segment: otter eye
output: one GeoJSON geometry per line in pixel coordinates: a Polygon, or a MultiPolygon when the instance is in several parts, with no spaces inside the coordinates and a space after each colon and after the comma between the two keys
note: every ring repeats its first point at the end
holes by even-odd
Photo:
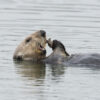
{"type": "Polygon", "coordinates": [[[33,39],[30,37],[26,39],[26,43],[28,43],[33,39]]]}

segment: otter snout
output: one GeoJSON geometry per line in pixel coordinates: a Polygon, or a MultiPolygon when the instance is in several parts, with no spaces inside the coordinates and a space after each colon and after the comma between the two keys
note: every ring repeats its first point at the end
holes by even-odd
{"type": "Polygon", "coordinates": [[[41,34],[42,37],[46,37],[46,32],[44,30],[40,30],[41,34]]]}

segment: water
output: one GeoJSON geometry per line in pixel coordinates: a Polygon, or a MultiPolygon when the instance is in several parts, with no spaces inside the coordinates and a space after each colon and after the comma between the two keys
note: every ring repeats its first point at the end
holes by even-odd
{"type": "MultiPolygon", "coordinates": [[[[12,57],[14,51],[17,45],[28,35],[37,30],[43,29],[47,31],[47,36],[53,39],[57,39],[63,42],[66,48],[67,52],[71,54],[80,53],[100,53],[100,45],[99,47],[100,41],[100,1],[98,0],[41,0],[0,0],[0,57],[0,100],[57,100],[100,100],[100,68],[96,67],[78,66],[64,66],[60,65],[58,66],[46,64],[36,64],[25,62],[19,63],[13,62],[12,57]]],[[[48,55],[52,52],[47,46],[48,55]]]]}

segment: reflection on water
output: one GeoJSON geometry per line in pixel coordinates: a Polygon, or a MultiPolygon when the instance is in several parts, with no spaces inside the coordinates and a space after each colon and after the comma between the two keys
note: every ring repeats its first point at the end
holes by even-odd
{"type": "MultiPolygon", "coordinates": [[[[65,46],[67,51],[69,54],[82,53],[89,53],[91,52],[96,53],[100,53],[100,45],[99,47],[100,39],[100,1],[98,0],[0,0],[0,57],[0,100],[24,100],[22,99],[29,100],[81,100],[79,99],[86,100],[100,100],[100,67],[84,66],[68,66],[58,65],[40,64],[36,64],[29,62],[13,62],[12,57],[14,51],[17,46],[26,36],[35,31],[41,29],[46,30],[48,38],[57,39],[63,42],[65,46]]],[[[48,55],[52,51],[47,47],[48,55]]]]}
{"type": "Polygon", "coordinates": [[[46,72],[47,68],[48,69],[52,77],[52,78],[56,78],[59,77],[64,74],[65,68],[65,66],[61,65],[45,65],[47,64],[40,62],[42,63],[34,63],[30,61],[21,61],[23,62],[18,61],[14,61],[14,64],[16,68],[17,73],[21,75],[21,77],[24,77],[30,80],[44,80],[46,75],[47,70],[46,72]]]}
{"type": "MultiPolygon", "coordinates": [[[[36,63],[25,61],[20,62],[16,61],[15,61],[13,62],[16,70],[16,72],[19,76],[18,79],[22,79],[20,80],[25,82],[21,85],[22,90],[23,89],[24,89],[26,90],[22,93],[26,94],[27,92],[27,96],[31,96],[32,99],[32,97],[42,99],[44,99],[42,100],[46,99],[46,95],[48,95],[48,97],[49,98],[51,98],[52,93],[51,92],[53,87],[51,89],[51,86],[55,86],[58,84],[59,85],[61,81],[62,83],[62,78],[65,72],[66,67],[61,65],[47,65],[44,63],[36,63]],[[48,94],[50,94],[49,96],[48,94]]],[[[54,97],[56,100],[55,93],[53,97],[54,97]]],[[[58,90],[53,90],[56,91],[58,90]]]]}
{"type": "Polygon", "coordinates": [[[20,73],[22,77],[25,77],[31,79],[44,79],[45,77],[45,64],[41,63],[25,62],[26,61],[20,62],[15,61],[16,70],[17,70],[19,75],[20,73]]]}

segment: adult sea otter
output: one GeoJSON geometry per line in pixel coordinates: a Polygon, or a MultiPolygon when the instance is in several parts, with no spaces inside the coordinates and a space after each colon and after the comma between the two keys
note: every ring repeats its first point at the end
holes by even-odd
{"type": "Polygon", "coordinates": [[[75,54],[69,55],[66,50],[63,44],[64,43],[59,42],[61,41],[55,40],[51,41],[51,39],[50,39],[47,41],[50,48],[52,48],[53,52],[47,57],[46,58],[44,61],[47,63],[54,64],[58,64],[73,65],[77,64],[80,65],[86,65],[91,66],[89,65],[96,66],[100,66],[100,54],[93,53],[91,54],[75,54]]]}

